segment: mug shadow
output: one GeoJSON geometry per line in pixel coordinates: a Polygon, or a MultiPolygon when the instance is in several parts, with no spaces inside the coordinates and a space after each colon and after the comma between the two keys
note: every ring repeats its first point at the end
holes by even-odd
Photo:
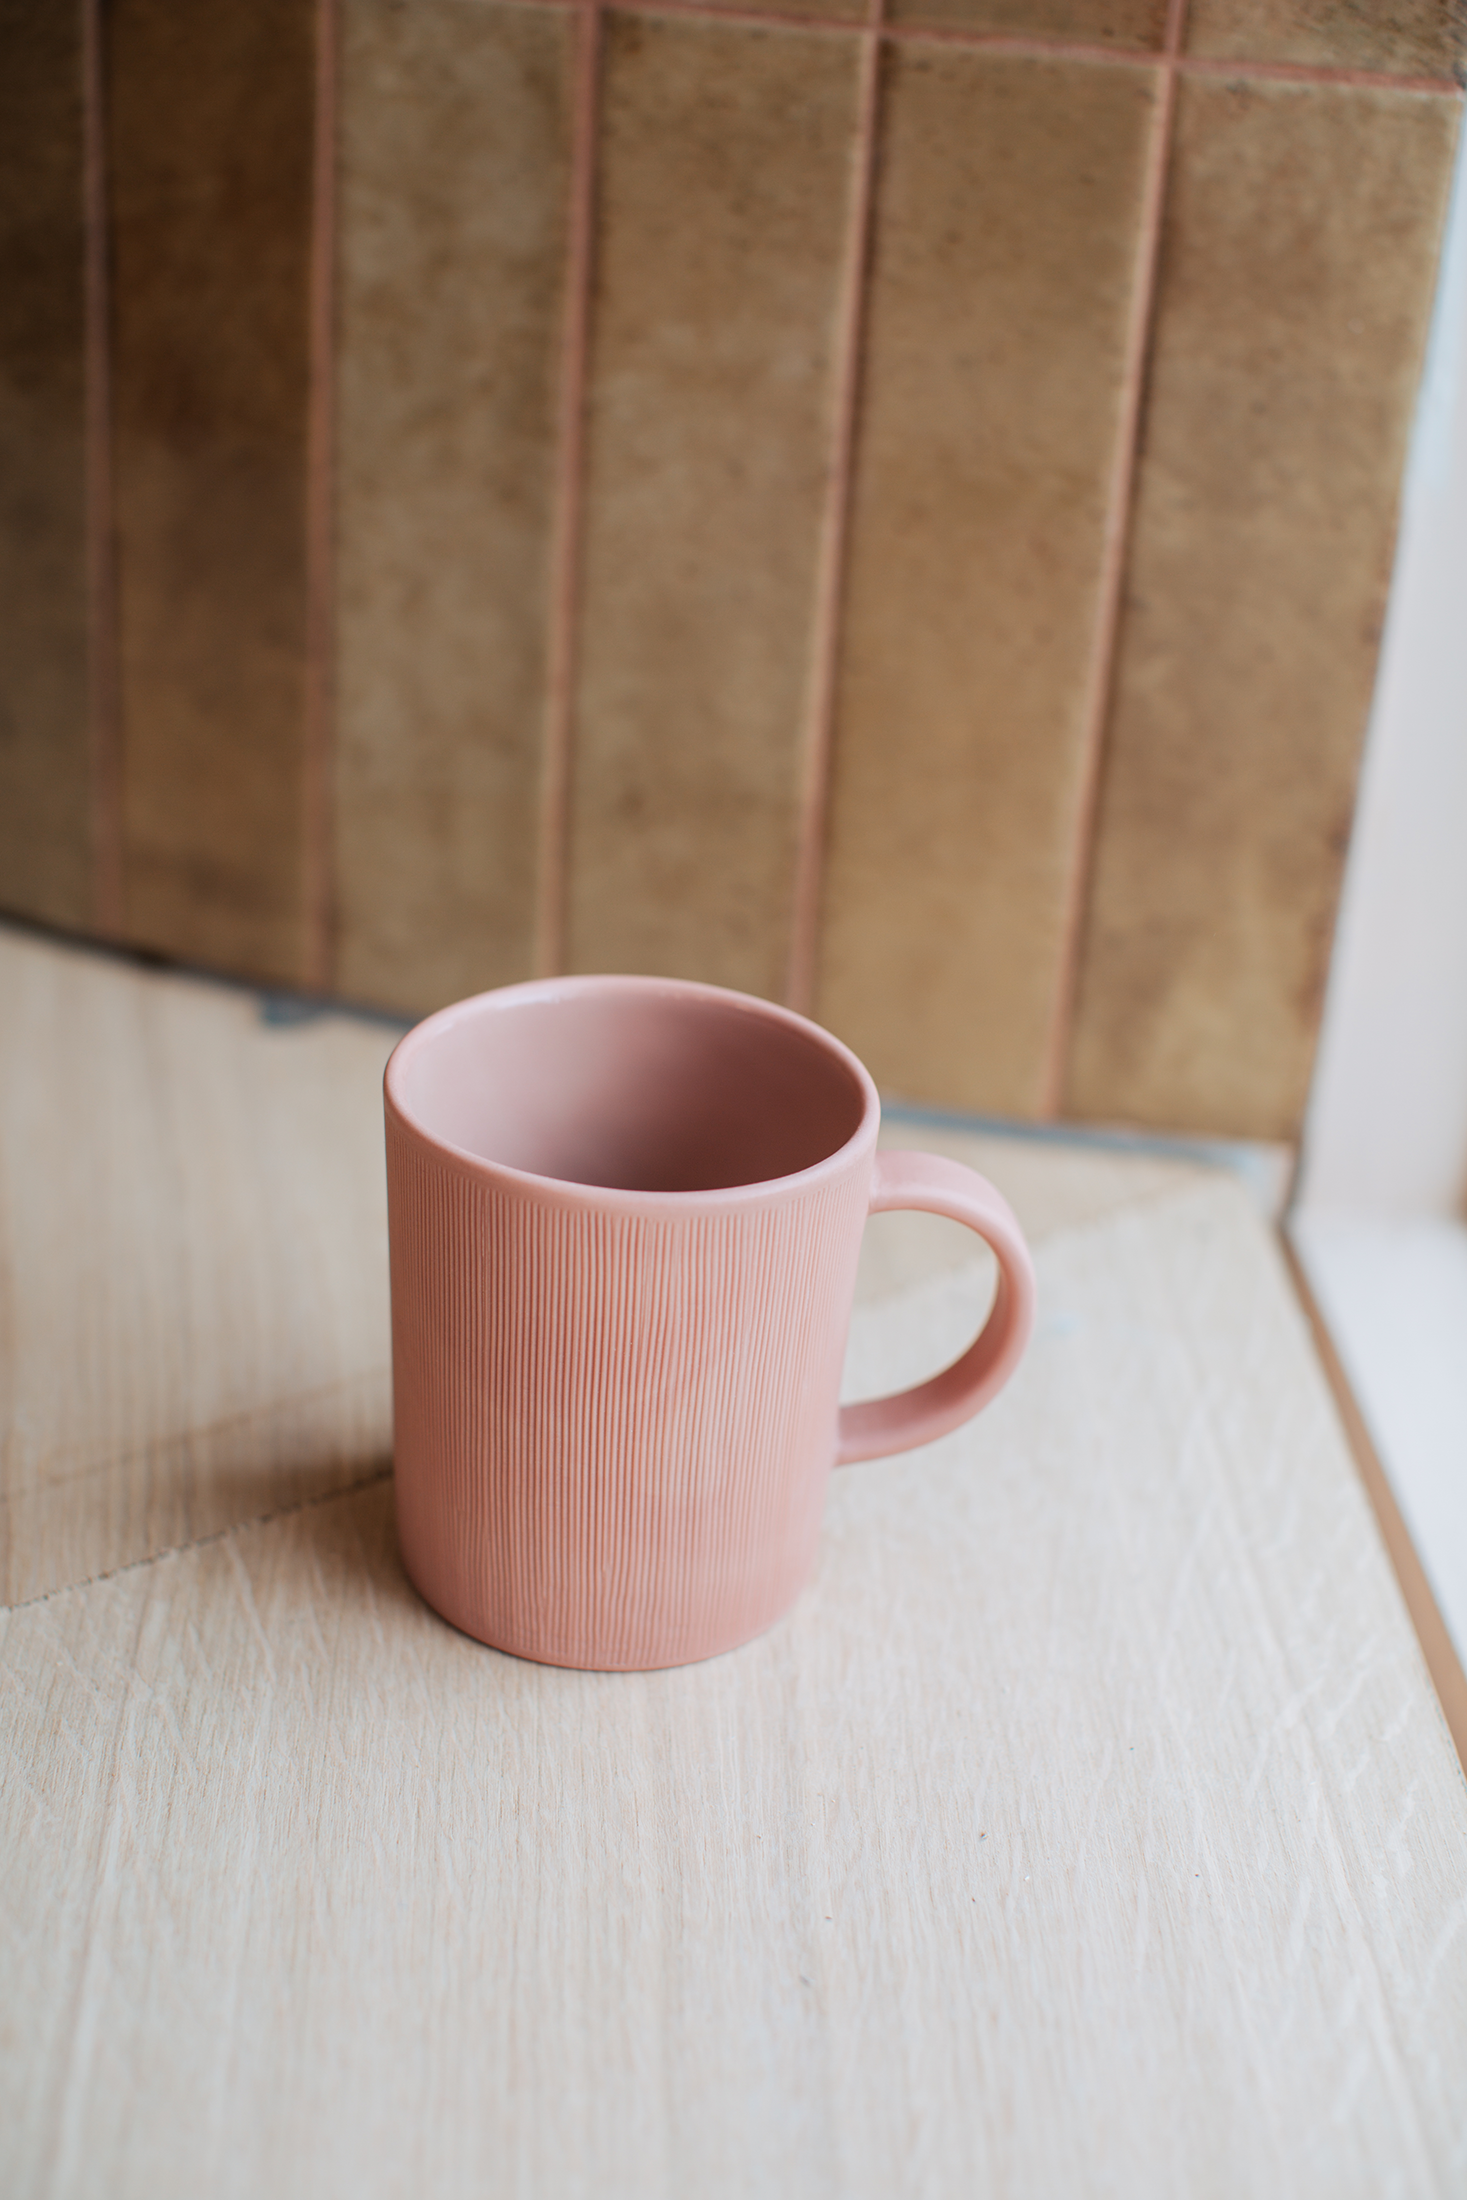
{"type": "Polygon", "coordinates": [[[695,1698],[751,1684],[770,1661],[790,1654],[792,1614],[761,1636],[705,1659],[628,1672],[541,1662],[483,1642],[441,1615],[414,1586],[405,1567],[397,1531],[392,1459],[389,1451],[376,1449],[330,1471],[275,1467],[269,1474],[239,1470],[220,1478],[219,1496],[233,1500],[240,1517],[225,1532],[239,1538],[261,1602],[280,1615],[309,1610],[377,1644],[377,1652],[417,1659],[425,1656],[443,1679],[454,1669],[465,1679],[464,1660],[480,1675],[476,1682],[511,1702],[549,1690],[556,1701],[592,1698],[639,1683],[675,1700],[690,1690],[695,1698]]]}
{"type": "Polygon", "coordinates": [[[212,1507],[225,1516],[225,1533],[270,1537],[272,1579],[287,1593],[319,1597],[324,1586],[332,1602],[373,1612],[429,1615],[430,1609],[407,1576],[396,1533],[391,1449],[375,1448],[328,1465],[271,1465],[269,1469],[226,1469],[211,1478],[212,1507]]]}

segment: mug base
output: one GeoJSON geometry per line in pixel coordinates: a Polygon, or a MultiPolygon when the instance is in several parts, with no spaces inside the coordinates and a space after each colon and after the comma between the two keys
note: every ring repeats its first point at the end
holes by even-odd
{"type": "Polygon", "coordinates": [[[646,1626],[630,1641],[611,1643],[572,1637],[552,1627],[509,1627],[472,1609],[469,1600],[437,1592],[420,1578],[405,1550],[404,1567],[412,1587],[434,1613],[459,1632],[489,1648],[522,1660],[565,1670],[606,1673],[663,1671],[703,1663],[753,1643],[787,1616],[805,1585],[804,1577],[777,1601],[761,1604],[757,1614],[743,1613],[738,1621],[702,1634],[687,1628],[646,1626]]]}

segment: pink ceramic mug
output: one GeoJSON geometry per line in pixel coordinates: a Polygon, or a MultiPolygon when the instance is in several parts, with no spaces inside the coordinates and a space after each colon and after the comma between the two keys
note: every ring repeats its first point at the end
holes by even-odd
{"type": "Polygon", "coordinates": [[[655,978],[589,976],[513,986],[448,1007],[416,1027],[394,1051],[385,1075],[398,1522],[406,1569],[426,1599],[458,1627],[494,1646],[544,1662],[596,1669],[643,1669],[701,1659],[749,1640],[785,1612],[812,1571],[829,1468],[927,1442],[974,1414],[1013,1372],[1033,1323],[1033,1269],[1011,1209],[985,1180],[947,1159],[877,1150],[879,1097],[862,1064],[828,1033],[783,1008],[716,988],[655,978]],[[1001,1278],[987,1325],[967,1352],[935,1379],[898,1396],[840,1408],[838,1395],[863,1225],[869,1211],[921,1208],[966,1222],[994,1248],[1001,1278]]]}

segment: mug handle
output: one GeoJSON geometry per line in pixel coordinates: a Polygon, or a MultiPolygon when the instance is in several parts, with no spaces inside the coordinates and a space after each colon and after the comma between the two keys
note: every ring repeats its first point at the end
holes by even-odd
{"type": "Polygon", "coordinates": [[[868,1211],[919,1210],[947,1217],[969,1226],[993,1249],[999,1264],[998,1290],[986,1323],[968,1350],[942,1372],[910,1390],[841,1408],[838,1419],[836,1465],[844,1465],[922,1445],[944,1435],[971,1417],[1001,1389],[1019,1363],[1033,1326],[1037,1293],[1032,1262],[1013,1212],[1000,1193],[980,1175],[949,1159],[917,1151],[888,1151],[876,1155],[868,1211]]]}

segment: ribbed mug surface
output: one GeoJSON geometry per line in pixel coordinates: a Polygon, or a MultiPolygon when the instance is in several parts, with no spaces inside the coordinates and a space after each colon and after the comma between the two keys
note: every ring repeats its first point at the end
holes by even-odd
{"type": "MultiPolygon", "coordinates": [[[[388,1078],[387,1121],[398,1521],[406,1568],[428,1601],[469,1634],[540,1661],[605,1669],[640,1668],[703,1658],[758,1634],[792,1603],[812,1565],[835,1436],[841,1368],[875,1144],[876,1112],[861,1089],[854,1137],[814,1167],[768,1184],[652,1191],[560,1181],[454,1148],[413,1121],[388,1078]]],[[[545,988],[515,988],[498,997],[574,996],[587,980],[545,988]]],[[[630,980],[601,982],[629,993],[709,992],[630,980]]]]}
{"type": "Polygon", "coordinates": [[[784,1009],[717,989],[652,978],[579,978],[508,988],[443,1010],[410,1033],[394,1053],[385,1078],[398,1527],[407,1571],[426,1599],[458,1627],[492,1645],[549,1664],[629,1670],[699,1660],[750,1639],[788,1609],[813,1567],[827,1478],[835,1461],[925,1440],[991,1396],[1021,1351],[1033,1301],[1023,1243],[998,1194],[953,1164],[920,1157],[874,1204],[933,1205],[979,1227],[999,1251],[1003,1277],[995,1317],[963,1363],[917,1393],[839,1414],[839,1388],[863,1225],[872,1202],[879,1105],[869,1074],[838,1041],[784,1009]]]}

